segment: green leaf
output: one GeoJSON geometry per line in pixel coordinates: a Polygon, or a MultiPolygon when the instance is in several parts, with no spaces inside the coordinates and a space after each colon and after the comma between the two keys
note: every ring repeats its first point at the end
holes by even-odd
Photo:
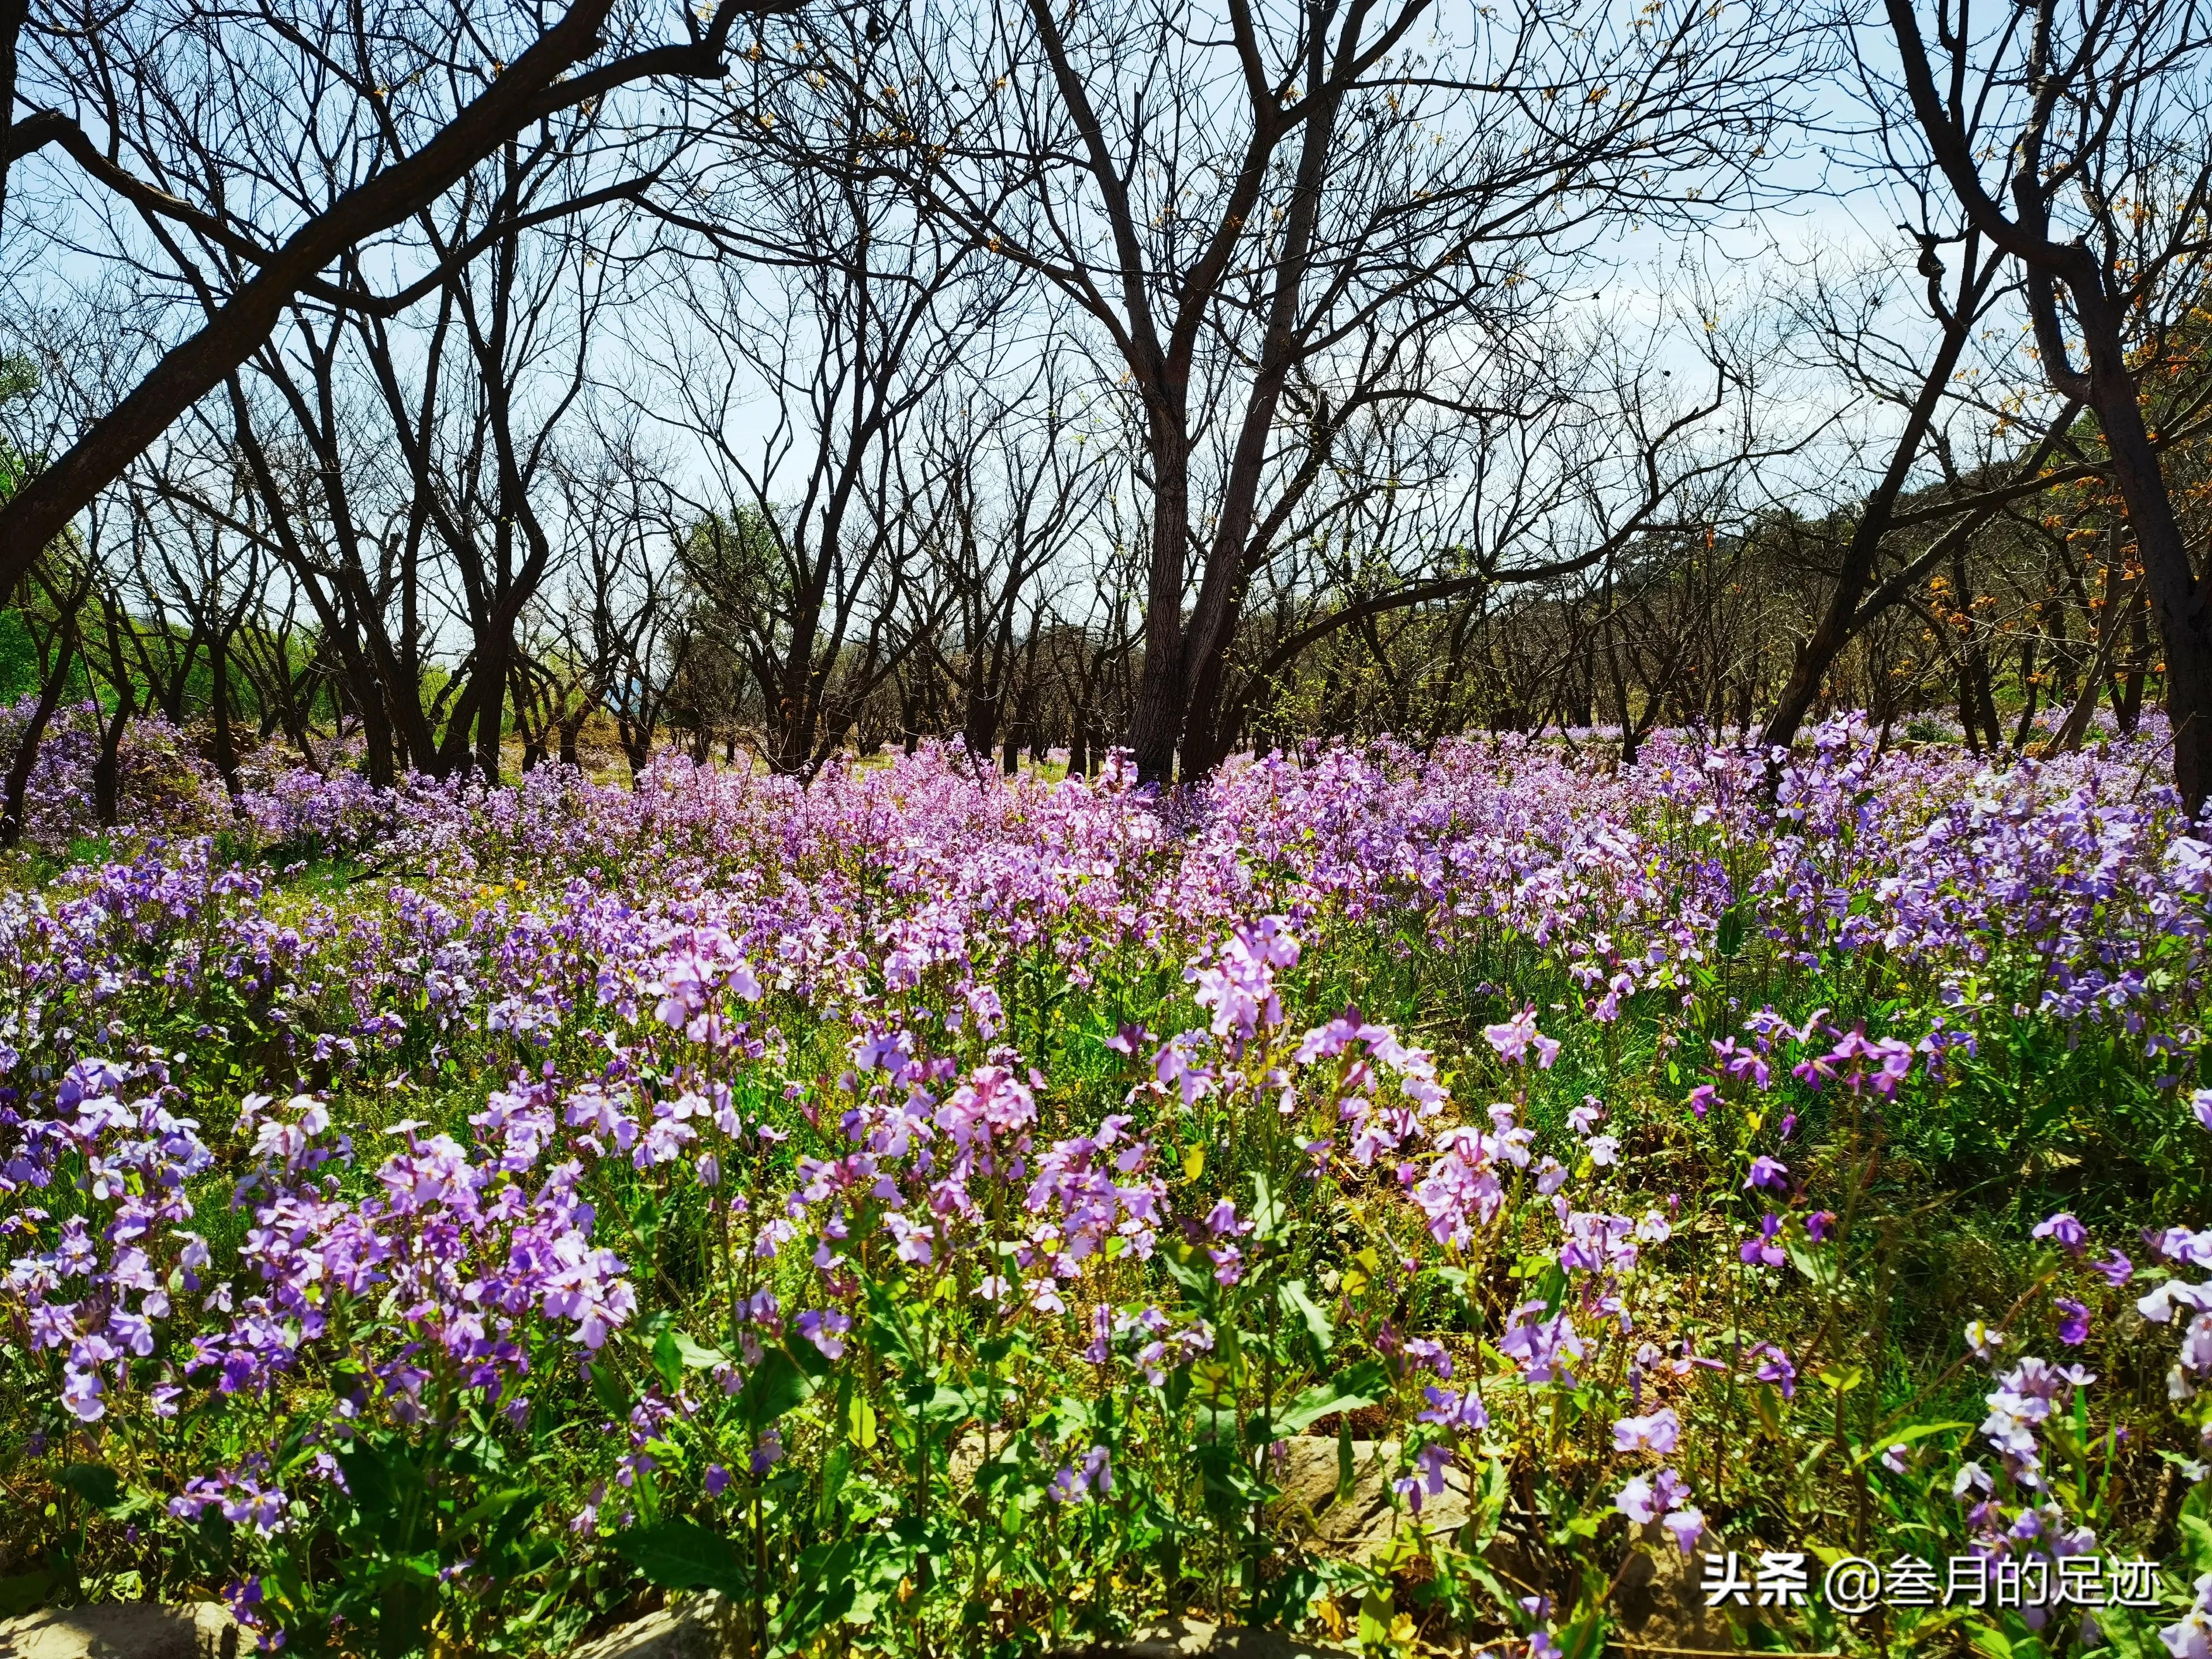
{"type": "Polygon", "coordinates": [[[923,1421],[938,1423],[962,1421],[972,1414],[969,1396],[960,1390],[939,1384],[917,1392],[909,1396],[918,1417],[923,1421]]]}
{"type": "Polygon", "coordinates": [[[1793,1235],[1784,1239],[1784,1252],[1791,1265],[1811,1283],[1823,1289],[1832,1289],[1838,1279],[1838,1266],[1835,1252],[1813,1245],[1807,1240],[1793,1235]]]}
{"type": "Polygon", "coordinates": [[[2185,1513],[2179,1517],[2179,1529],[2183,1553],[2188,1562],[2188,1572],[2194,1577],[2212,1571],[2212,1522],[2203,1516],[2185,1513]]]}
{"type": "Polygon", "coordinates": [[[756,1432],[763,1431],[808,1399],[817,1388],[816,1380],[805,1374],[783,1348],[771,1349],[754,1370],[736,1401],[741,1418],[756,1432]]]}
{"type": "Polygon", "coordinates": [[[434,1556],[427,1560],[427,1571],[409,1574],[405,1568],[420,1564],[401,1563],[401,1571],[387,1572],[373,1601],[374,1638],[370,1649],[380,1659],[401,1659],[425,1650],[429,1623],[436,1606],[434,1589],[437,1563],[434,1556]]]}
{"type": "Polygon", "coordinates": [[[690,1370],[710,1370],[728,1362],[728,1355],[720,1347],[700,1343],[682,1330],[671,1329],[670,1334],[684,1366],[690,1370]]]}
{"type": "Polygon", "coordinates": [[[373,1449],[357,1443],[354,1448],[334,1454],[354,1504],[365,1520],[374,1522],[394,1515],[398,1506],[398,1491],[391,1471],[382,1457],[373,1449]]]}
{"type": "Polygon", "coordinates": [[[1324,1362],[1334,1342],[1334,1325],[1328,1314],[1312,1299],[1304,1279],[1294,1279],[1281,1286],[1280,1298],[1286,1310],[1296,1316],[1313,1348],[1316,1360],[1324,1362]]]}
{"type": "Polygon", "coordinates": [[[1314,1385],[1303,1391],[1287,1408],[1274,1414],[1273,1428],[1276,1437],[1299,1433],[1322,1417],[1375,1405],[1389,1393],[1389,1375],[1379,1360],[1369,1359],[1348,1369],[1332,1380],[1314,1385]]]}
{"type": "Polygon", "coordinates": [[[634,1403],[630,1391],[613,1364],[603,1359],[591,1365],[591,1382],[595,1397],[608,1416],[619,1422],[628,1417],[634,1403]]]}
{"type": "Polygon", "coordinates": [[[383,1558],[380,1563],[381,1580],[388,1586],[412,1586],[417,1588],[434,1588],[442,1565],[435,1551],[422,1551],[411,1553],[383,1558]]]}
{"type": "Polygon", "coordinates": [[[1210,1304],[1215,1298],[1218,1286],[1205,1257],[1195,1248],[1177,1241],[1170,1241],[1156,1254],[1155,1260],[1164,1262],[1172,1278],[1202,1304],[1210,1304]]]}
{"type": "Polygon", "coordinates": [[[827,1530],[836,1516],[838,1504],[851,1473],[854,1460],[850,1446],[841,1442],[832,1448],[823,1463],[818,1501],[816,1509],[820,1526],[827,1530]]]}
{"type": "Polygon", "coordinates": [[[1509,1496],[1507,1473],[1503,1461],[1492,1455],[1486,1462],[1478,1492],[1479,1506],[1472,1518],[1471,1537],[1463,1536],[1460,1547],[1471,1553],[1480,1551],[1496,1536],[1504,1515],[1509,1496]]]}
{"type": "Polygon", "coordinates": [[[1194,1379],[1192,1366],[1187,1363],[1170,1370],[1162,1389],[1162,1395],[1167,1410],[1172,1413],[1180,1412],[1193,1391],[1194,1379]]]}
{"type": "Polygon", "coordinates": [[[1228,1516],[1275,1494],[1271,1488],[1264,1492],[1255,1481],[1237,1447],[1226,1437],[1200,1442],[1191,1451],[1201,1475],[1201,1492],[1209,1512],[1218,1516],[1228,1516]]]}
{"type": "Polygon", "coordinates": [[[1386,1590],[1370,1589],[1362,1600],[1358,1614],[1357,1632],[1363,1648],[1387,1646],[1393,1610],[1391,1592],[1386,1590]]]}
{"type": "Polygon", "coordinates": [[[1553,1261],[1548,1265],[1536,1293],[1545,1304],[1545,1317],[1548,1319],[1557,1315],[1565,1299],[1568,1285],[1567,1273],[1553,1261]]]}
{"type": "Polygon", "coordinates": [[[1763,1621],[1754,1622],[1742,1633],[1751,1650],[1781,1655],[1790,1655],[1796,1651],[1790,1636],[1763,1621]]]}
{"type": "Polygon", "coordinates": [[[1250,1218],[1255,1224],[1255,1242],[1267,1242],[1275,1238],[1281,1231],[1285,1215],[1284,1206],[1273,1192],[1272,1186],[1264,1172],[1255,1170],[1253,1176],[1255,1200],[1250,1218]]]}
{"type": "Polygon", "coordinates": [[[495,1492],[468,1508],[456,1519],[455,1527],[464,1534],[506,1515],[518,1505],[526,1503],[534,1507],[543,1496],[530,1487],[514,1487],[495,1492]]]}
{"type": "Polygon", "coordinates": [[[1987,1659],[2044,1659],[2045,1650],[2039,1638],[2030,1632],[2013,1617],[2005,1621],[2013,1627],[2010,1631],[2000,1630],[1996,1625],[1974,1622],[1966,1626],[1970,1646],[1987,1659]]]}
{"type": "Polygon", "coordinates": [[[2135,1610],[2117,1607],[2100,1608],[2096,1614],[2098,1626],[2105,1642],[2119,1659],[2154,1659],[2154,1656],[2164,1656],[2165,1649],[2154,1638],[2149,1625],[2135,1610]]]}
{"type": "Polygon", "coordinates": [[[683,1379],[683,1361],[672,1328],[663,1328],[651,1350],[652,1364],[672,1395],[681,1390],[683,1379]]]}
{"type": "Polygon", "coordinates": [[[799,1553],[794,1591],[783,1607],[775,1631],[775,1650],[785,1653],[804,1651],[823,1628],[854,1610],[858,1594],[856,1547],[852,1539],[816,1545],[799,1553]]]}
{"type": "Polygon", "coordinates": [[[1941,1421],[1914,1425],[1882,1434],[1854,1459],[1854,1467],[1863,1464],[1882,1453],[1893,1445],[1907,1444],[1934,1435],[1972,1427],[1970,1424],[1961,1421],[1941,1421]]]}
{"type": "Polygon", "coordinates": [[[58,1484],[95,1509],[106,1510],[116,1507],[123,1498],[121,1480],[113,1470],[103,1465],[76,1463],[65,1466],[58,1477],[58,1484]]]}
{"type": "Polygon", "coordinates": [[[1594,1659],[1603,1651],[1609,1620],[1601,1607],[1592,1610],[1570,1626],[1561,1635],[1562,1659],[1594,1659]]]}
{"type": "Polygon", "coordinates": [[[1719,952],[1724,958],[1734,958],[1741,950],[1745,935],[1745,921],[1741,906],[1732,907],[1723,915],[1718,924],[1717,943],[1719,952]]]}
{"type": "Polygon", "coordinates": [[[693,1522],[671,1519],[625,1530],[613,1539],[614,1550],[653,1583],[671,1589],[714,1589],[735,1598],[747,1593],[743,1562],[724,1537],[693,1522]]]}
{"type": "Polygon", "coordinates": [[[1782,1399],[1778,1390],[1771,1384],[1762,1384],[1753,1392],[1752,1399],[1754,1412],[1766,1434],[1778,1441],[1784,1436],[1782,1399]]]}

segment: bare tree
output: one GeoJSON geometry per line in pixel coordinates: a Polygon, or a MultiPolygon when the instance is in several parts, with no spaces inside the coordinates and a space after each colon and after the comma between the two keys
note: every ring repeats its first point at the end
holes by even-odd
{"type": "Polygon", "coordinates": [[[548,625],[573,681],[557,721],[557,758],[577,764],[581,732],[594,714],[611,713],[634,775],[646,766],[682,647],[672,549],[682,531],[666,484],[629,435],[600,443],[592,465],[562,469],[563,526],[576,545],[564,563],[568,585],[548,625]]]}
{"type": "Polygon", "coordinates": [[[932,527],[930,568],[910,592],[908,630],[921,641],[959,700],[958,727],[970,756],[988,757],[1003,726],[1013,743],[1013,721],[1024,689],[1033,706],[1040,690],[1024,682],[1024,651],[1031,665],[1051,606],[1041,587],[1048,573],[1065,570],[1093,517],[1107,455],[1081,428],[1074,394],[1049,360],[1027,379],[1001,390],[963,386],[944,398],[924,426],[920,514],[932,527]],[[950,635],[938,624],[939,608],[952,613],[950,635]]]}
{"type": "Polygon", "coordinates": [[[2212,587],[2191,562],[2143,405],[2138,357],[2150,359],[2202,292],[2203,259],[2212,250],[2212,99],[2205,70],[2212,58],[2212,23],[2197,0],[2034,0],[2021,9],[1976,18],[1962,0],[1936,0],[1933,59],[1914,0],[1884,0],[1899,76],[1931,167],[1954,197],[1976,235],[2018,264],[2043,375],[2060,398],[2093,410],[2141,559],[2165,655],[2177,785],[2192,812],[2212,791],[2212,587]]]}
{"type": "MultiPolygon", "coordinates": [[[[521,617],[552,572],[560,551],[558,464],[563,433],[579,422],[605,286],[593,236],[614,234],[599,217],[583,216],[499,240],[482,258],[455,267],[420,313],[392,319],[306,298],[290,307],[286,325],[230,383],[228,409],[196,413],[200,443],[232,452],[255,497],[251,507],[202,495],[198,510],[254,538],[315,615],[319,638],[361,723],[370,778],[388,784],[404,767],[442,775],[470,763],[495,781],[511,691],[531,678],[514,641],[521,617]]],[[[479,223],[508,222],[562,170],[558,156],[542,167],[508,145],[450,198],[417,216],[418,232],[432,245],[453,246],[479,223]]]]}
{"type": "Polygon", "coordinates": [[[1414,720],[1415,687],[1377,631],[1392,611],[1412,611],[1422,619],[1406,643],[1418,653],[1437,617],[1452,616],[1438,644],[1463,665],[1486,605],[1484,672],[1501,680],[1481,719],[1524,729],[1592,646],[1577,634],[1601,623],[1567,615],[1620,565],[1689,535],[1701,540],[1745,516],[1740,496],[1759,465],[1790,453],[1806,434],[1762,433],[1755,363],[1771,349],[1762,319],[1741,325],[1706,310],[1685,333],[1695,344],[1673,354],[1680,372],[1660,366],[1670,329],[1632,349],[1611,318],[1573,326],[1530,318],[1518,331],[1519,354],[1510,379],[1494,354],[1488,407],[1446,399],[1435,387],[1416,412],[1364,423],[1347,436],[1347,465],[1310,496],[1280,538],[1286,551],[1270,574],[1266,625],[1227,664],[1223,747],[1304,653],[1351,629],[1406,720],[1414,720]],[[1533,608],[1494,606],[1495,595],[1514,586],[1537,590],[1547,602],[1533,608]]]}
{"type": "Polygon", "coordinates": [[[15,132],[14,114],[19,72],[20,39],[29,15],[29,0],[0,0],[0,234],[4,234],[8,174],[21,149],[15,132]]]}
{"type": "Polygon", "coordinates": [[[1971,354],[2004,295],[2003,256],[1971,226],[1949,231],[1924,219],[1915,235],[1927,330],[1901,324],[1893,314],[1895,295],[1880,272],[1837,284],[1817,283],[1804,307],[1806,331],[1848,398],[1895,422],[1877,437],[1873,487],[1847,512],[1838,547],[1820,547],[1826,592],[1810,634],[1799,642],[1790,674],[1767,717],[1761,741],[1771,746],[1788,745],[1814,708],[1832,669],[1850,644],[1948,560],[1960,560],[1974,538],[2001,520],[2009,504],[2087,475],[2091,464],[2069,441],[2078,404],[2045,412],[2023,447],[2017,411],[2006,404],[2012,386],[2001,373],[1985,381],[1971,354]],[[1946,263],[1945,248],[1954,247],[1955,270],[1946,263]]]}
{"type": "MultiPolygon", "coordinates": [[[[228,526],[244,518],[236,509],[218,514],[195,511],[198,498],[166,494],[148,514],[150,522],[138,549],[143,585],[155,617],[165,618],[182,613],[205,661],[208,687],[208,756],[234,803],[242,793],[234,721],[237,641],[261,606],[264,568],[260,549],[252,533],[234,534],[228,526]]],[[[185,683],[191,673],[191,653],[186,652],[182,672],[171,678],[173,720],[183,724],[185,683]]],[[[240,469],[226,468],[230,489],[241,504],[252,485],[240,469]]]]}
{"type": "Polygon", "coordinates": [[[313,728],[317,705],[322,699],[330,677],[324,642],[308,636],[300,627],[298,587],[285,581],[274,599],[258,607],[255,623],[240,635],[239,664],[259,704],[259,738],[265,742],[280,729],[303,763],[319,771],[325,769],[316,751],[313,728]]]}
{"type": "Polygon", "coordinates": [[[989,270],[977,240],[940,220],[919,220],[890,185],[858,179],[850,165],[865,101],[838,119],[800,103],[787,109],[787,128],[818,121],[799,156],[745,168],[716,202],[714,217],[694,214],[686,229],[709,257],[679,267],[682,280],[666,284],[658,337],[639,342],[659,372],[641,416],[681,435],[696,454],[703,480],[687,497],[692,524],[678,547],[687,578],[704,602],[695,625],[711,630],[757,687],[769,763],[781,771],[811,774],[843,739],[860,707],[915,642],[898,629],[900,590],[921,565],[924,541],[907,518],[900,459],[918,419],[957,365],[986,380],[997,354],[993,331],[1012,294],[1007,274],[989,270]],[[810,166],[804,154],[836,141],[848,151],[836,166],[810,166]],[[748,431],[745,408],[755,401],[769,408],[766,432],[748,431]]]}
{"type": "MultiPolygon", "coordinates": [[[[1424,1],[1306,0],[1208,14],[1168,3],[1070,10],[1034,0],[1018,8],[919,13],[902,93],[879,121],[878,166],[901,169],[929,210],[953,218],[1059,292],[1088,320],[1137,407],[1151,520],[1143,661],[1133,734],[1141,776],[1203,769],[1219,750],[1225,668],[1246,596],[1315,482],[1331,476],[1340,438],[1365,415],[1437,396],[1435,343],[1460,322],[1515,318],[1606,224],[1668,215],[1696,184],[1708,194],[1740,178],[1774,134],[1778,42],[1764,21],[1695,6],[1666,6],[1619,30],[1599,11],[1542,3],[1469,16],[1472,40],[1448,40],[1424,1]]],[[[837,52],[809,67],[834,76],[837,52]]]]}
{"type": "MultiPolygon", "coordinates": [[[[649,46],[627,27],[621,50],[607,47],[614,0],[580,0],[549,24],[531,7],[502,9],[341,7],[306,0],[297,8],[212,7],[181,1],[118,9],[74,3],[25,25],[41,54],[33,84],[52,103],[6,128],[0,169],[46,143],[60,146],[89,183],[141,220],[146,241],[168,261],[200,320],[158,355],[135,386],[0,508],[0,585],[15,582],[71,520],[191,407],[226,383],[268,340],[290,303],[303,295],[364,313],[393,314],[451,279],[460,266],[534,224],[640,188],[653,171],[617,157],[616,177],[579,198],[513,210],[457,244],[410,248],[389,238],[504,147],[628,149],[607,94],[641,79],[720,79],[739,21],[789,9],[794,0],[721,0],[707,17],[674,7],[675,36],[649,46]],[[401,287],[380,292],[366,285],[369,245],[413,268],[401,287]]],[[[9,15],[0,15],[0,38],[17,43],[9,15]]]]}

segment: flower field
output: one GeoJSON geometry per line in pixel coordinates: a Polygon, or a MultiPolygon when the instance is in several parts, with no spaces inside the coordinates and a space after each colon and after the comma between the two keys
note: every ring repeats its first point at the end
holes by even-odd
{"type": "Polygon", "coordinates": [[[793,781],[661,762],[635,793],[545,767],[508,791],[290,775],[100,842],[72,838],[67,780],[0,902],[0,1614],[54,1601],[223,1596],[269,1647],[380,1654],[557,1651],[676,1591],[723,1590],[757,1652],[1012,1655],[1106,1638],[1186,1611],[1389,1653],[1488,1646],[1546,1659],[1689,1643],[1630,1606],[1640,1584],[1711,1609],[1703,1647],[2206,1657],[2212,1647],[2204,1396],[2212,1370],[2212,1090],[2201,1091],[2212,850],[2175,810],[2148,738],[1993,773],[1948,745],[1887,752],[1840,720],[1790,761],[1663,733],[1624,772],[1603,751],[1509,740],[1247,762],[1163,801],[1121,777],[1000,780],[941,750],[793,781]],[[1396,1522],[1380,1548],[1328,1548],[1312,1513],[1377,1474],[1396,1522]],[[1832,1570],[1872,1563],[1892,1592],[1852,1613],[1832,1570]],[[1334,1490],[1299,1498],[1289,1471],[1319,1462],[1334,1490]]]}

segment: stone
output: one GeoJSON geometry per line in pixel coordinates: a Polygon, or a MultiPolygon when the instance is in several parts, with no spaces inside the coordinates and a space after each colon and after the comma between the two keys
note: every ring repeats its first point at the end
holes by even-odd
{"type": "Polygon", "coordinates": [[[1630,1558],[1620,1570],[1613,1606],[1621,1626],[1639,1648],[1721,1651],[1740,1647],[1742,1641],[1726,1612],[1706,1608],[1695,1556],[1685,1559],[1660,1524],[1652,1522],[1636,1531],[1646,1547],[1630,1558]]]}
{"type": "Polygon", "coordinates": [[[716,1659],[742,1650],[744,1644],[735,1627],[735,1608],[717,1592],[685,1596],[658,1612],[625,1624],[568,1651],[568,1659],[716,1659]]]}
{"type": "Polygon", "coordinates": [[[0,1659],[234,1659],[254,1648],[221,1603],[205,1601],[181,1604],[149,1602],[98,1604],[77,1607],[46,1609],[0,1622],[0,1659]]]}
{"type": "Polygon", "coordinates": [[[1456,1465],[1446,1468],[1444,1492],[1425,1499],[1421,1513],[1416,1517],[1391,1489],[1398,1473],[1399,1442],[1353,1440],[1354,1478],[1350,1492],[1338,1498],[1338,1441],[1332,1437],[1299,1436],[1287,1438],[1278,1481],[1285,1492],[1278,1510],[1296,1523],[1307,1523],[1313,1539],[1328,1551],[1364,1563],[1384,1553],[1404,1528],[1442,1539],[1468,1523],[1474,1510],[1471,1477],[1456,1465]]]}

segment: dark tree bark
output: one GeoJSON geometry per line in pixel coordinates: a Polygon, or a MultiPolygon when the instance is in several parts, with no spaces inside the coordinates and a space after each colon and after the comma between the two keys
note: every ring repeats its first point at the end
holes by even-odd
{"type": "Polygon", "coordinates": [[[21,151],[38,141],[41,133],[36,127],[27,132],[13,118],[18,76],[19,41],[29,12],[29,0],[0,0],[0,228],[4,228],[8,174],[13,161],[21,151]]]}
{"type": "Polygon", "coordinates": [[[101,635],[106,658],[102,668],[113,703],[100,723],[99,751],[94,766],[94,801],[95,820],[104,827],[115,827],[120,817],[120,749],[130,722],[138,714],[137,688],[125,635],[137,628],[121,592],[103,583],[100,592],[101,635]]]}

